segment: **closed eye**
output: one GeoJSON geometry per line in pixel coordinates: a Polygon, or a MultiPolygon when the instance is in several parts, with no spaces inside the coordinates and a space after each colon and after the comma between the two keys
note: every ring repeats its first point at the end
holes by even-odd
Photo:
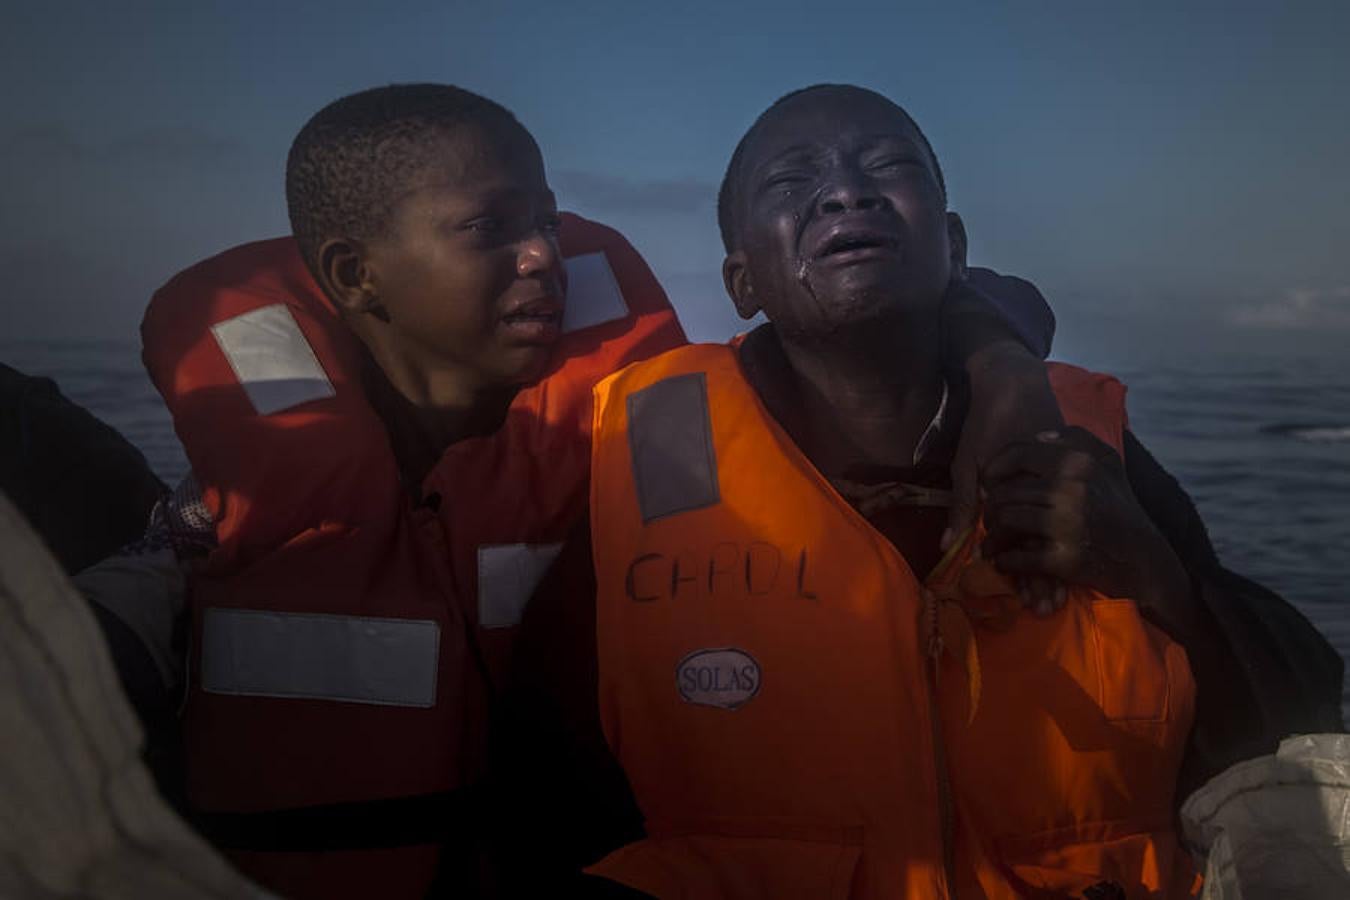
{"type": "Polygon", "coordinates": [[[487,234],[499,232],[503,226],[502,220],[498,218],[485,216],[472,219],[464,223],[463,229],[487,234]]]}
{"type": "Polygon", "coordinates": [[[790,189],[800,186],[808,182],[812,176],[808,173],[800,170],[792,170],[772,174],[766,177],[761,185],[761,191],[772,191],[790,189]]]}

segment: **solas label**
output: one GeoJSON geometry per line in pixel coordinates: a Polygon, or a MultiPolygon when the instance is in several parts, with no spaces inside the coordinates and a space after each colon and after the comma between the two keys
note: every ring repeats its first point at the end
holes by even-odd
{"type": "Polygon", "coordinates": [[[726,709],[736,709],[751,700],[759,691],[762,682],[760,666],[750,654],[735,648],[709,648],[695,651],[682,658],[676,668],[676,686],[682,698],[689,703],[726,709]]]}

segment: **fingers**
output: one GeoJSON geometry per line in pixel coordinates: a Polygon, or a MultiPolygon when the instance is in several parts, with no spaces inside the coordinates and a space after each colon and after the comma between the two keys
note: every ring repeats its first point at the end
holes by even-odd
{"type": "Polygon", "coordinates": [[[1016,576],[1016,581],[1023,606],[1039,617],[1047,617],[1062,608],[1067,600],[1067,589],[1062,581],[1048,576],[1036,574],[1016,576]]]}
{"type": "Polygon", "coordinates": [[[999,510],[986,539],[979,548],[981,556],[1001,571],[1014,577],[1023,605],[1039,615],[1048,615],[1063,606],[1066,597],[1064,582],[1075,582],[1084,561],[1085,549],[1081,541],[1080,517],[1074,509],[1064,510],[1041,506],[1005,506],[999,510]]]}
{"type": "Polygon", "coordinates": [[[1078,502],[1086,492],[1080,482],[1061,485],[1048,484],[1036,479],[1026,478],[1006,481],[986,493],[985,506],[987,518],[995,517],[1001,509],[1012,507],[1052,508],[1078,502]]]}
{"type": "Polygon", "coordinates": [[[1094,462],[1091,456],[1056,443],[1045,443],[1037,441],[1010,444],[997,454],[984,469],[982,481],[986,489],[992,490],[999,484],[1012,479],[1030,477],[1048,481],[1070,478],[1081,479],[1088,475],[1094,462]]]}
{"type": "Polygon", "coordinates": [[[983,556],[1015,581],[1024,606],[1039,616],[1048,616],[1065,604],[1067,597],[1066,583],[1093,584],[1102,563],[1088,540],[1088,518],[1100,505],[1102,496],[1112,496],[1109,486],[1116,474],[1110,468],[1124,469],[1113,450],[1081,427],[1039,433],[1035,440],[1009,445],[984,468],[981,485],[985,492],[984,521],[989,533],[981,548],[983,556]]]}
{"type": "Polygon", "coordinates": [[[1070,427],[1062,430],[1042,432],[1036,440],[1011,443],[994,456],[984,468],[981,482],[990,491],[999,483],[1018,477],[1033,477],[1045,480],[1084,480],[1091,474],[1094,466],[1105,460],[1116,460],[1116,455],[1110,447],[1082,428],[1070,427]]]}
{"type": "Polygon", "coordinates": [[[1038,542],[1029,540],[1020,545],[1005,549],[992,556],[987,557],[998,569],[1008,575],[1021,576],[1033,575],[1048,576],[1065,581],[1072,581],[1082,555],[1077,547],[1070,547],[1058,542],[1038,542]]]}
{"type": "Polygon", "coordinates": [[[984,557],[992,558],[1000,552],[1030,540],[1071,545],[1081,543],[1084,531],[1081,510],[1071,504],[1048,504],[1044,505],[1003,505],[990,509],[986,517],[987,536],[983,548],[984,557]]]}

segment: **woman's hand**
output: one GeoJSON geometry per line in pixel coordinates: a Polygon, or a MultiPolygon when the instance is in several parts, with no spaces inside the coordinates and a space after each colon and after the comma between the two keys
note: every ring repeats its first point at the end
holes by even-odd
{"type": "Polygon", "coordinates": [[[1133,494],[1122,461],[1115,451],[1083,428],[1073,427],[1044,431],[1032,440],[1010,444],[983,470],[982,485],[986,494],[985,523],[988,534],[981,551],[1002,571],[1013,576],[1053,577],[1065,583],[1085,586],[1109,596],[1136,599],[1142,611],[1175,638],[1193,633],[1199,619],[1199,610],[1191,594],[1189,579],[1170,545],[1154,527],[1133,494]]]}

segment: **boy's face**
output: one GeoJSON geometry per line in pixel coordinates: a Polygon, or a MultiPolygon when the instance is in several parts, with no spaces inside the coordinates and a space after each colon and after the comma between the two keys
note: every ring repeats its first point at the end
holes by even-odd
{"type": "Polygon", "coordinates": [[[743,316],[762,310],[781,332],[802,337],[828,337],[842,327],[867,326],[937,308],[962,250],[954,254],[949,227],[959,229],[959,219],[947,213],[936,173],[920,135],[907,117],[884,99],[859,89],[817,89],[788,101],[763,122],[748,144],[739,172],[739,248],[729,256],[724,269],[728,286],[743,316]]]}
{"type": "Polygon", "coordinates": [[[442,140],[434,162],[421,170],[404,196],[396,199],[388,236],[367,243],[366,261],[382,312],[402,345],[429,370],[447,369],[469,377],[471,390],[528,383],[542,374],[561,329],[564,279],[557,239],[559,217],[536,144],[523,129],[495,135],[479,128],[468,128],[442,140]]]}

